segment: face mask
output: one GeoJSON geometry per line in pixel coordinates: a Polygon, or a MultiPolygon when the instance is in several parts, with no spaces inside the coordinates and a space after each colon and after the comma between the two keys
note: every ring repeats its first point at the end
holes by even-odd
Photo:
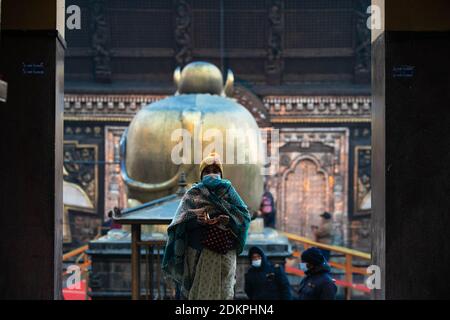
{"type": "Polygon", "coordinates": [[[210,177],[214,178],[215,179],[220,179],[220,174],[212,173],[211,174],[207,174],[203,176],[204,178],[209,176],[210,177]]]}
{"type": "Polygon", "coordinates": [[[252,260],[252,266],[255,267],[260,267],[262,262],[262,260],[260,259],[256,260],[252,260]]]}
{"type": "Polygon", "coordinates": [[[304,271],[304,272],[308,270],[306,263],[303,263],[303,262],[299,264],[300,270],[304,271]]]}

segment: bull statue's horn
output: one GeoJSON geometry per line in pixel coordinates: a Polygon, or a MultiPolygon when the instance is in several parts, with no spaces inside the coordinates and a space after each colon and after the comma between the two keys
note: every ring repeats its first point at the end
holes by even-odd
{"type": "Polygon", "coordinates": [[[181,79],[181,68],[179,67],[177,67],[174,72],[173,76],[173,80],[176,88],[176,91],[175,95],[177,95],[180,93],[178,92],[181,79]]]}
{"type": "Polygon", "coordinates": [[[234,75],[232,71],[228,69],[226,81],[224,87],[224,95],[230,97],[234,96],[233,95],[234,87],[234,75]]]}

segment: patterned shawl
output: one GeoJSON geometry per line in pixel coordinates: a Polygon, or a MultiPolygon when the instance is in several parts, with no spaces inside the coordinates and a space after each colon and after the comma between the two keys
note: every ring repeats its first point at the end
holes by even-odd
{"type": "Polygon", "coordinates": [[[234,233],[238,238],[236,251],[238,255],[243,251],[251,218],[247,207],[232,185],[230,181],[226,179],[216,179],[206,175],[202,181],[194,185],[187,191],[183,197],[172,221],[168,228],[168,238],[162,263],[162,268],[164,272],[179,284],[185,285],[188,279],[184,279],[184,259],[187,246],[188,235],[186,231],[186,224],[193,219],[197,219],[197,214],[206,209],[210,216],[214,216],[217,214],[227,214],[230,218],[229,226],[234,233]]]}

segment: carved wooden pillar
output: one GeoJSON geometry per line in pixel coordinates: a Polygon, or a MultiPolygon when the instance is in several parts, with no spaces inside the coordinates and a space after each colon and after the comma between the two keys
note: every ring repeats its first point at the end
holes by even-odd
{"type": "Polygon", "coordinates": [[[174,32],[175,46],[175,59],[177,66],[183,67],[187,64],[192,61],[192,37],[191,33],[192,15],[191,5],[189,0],[175,0],[174,2],[175,28],[174,32]]]}
{"type": "Polygon", "coordinates": [[[450,261],[450,197],[450,176],[448,166],[450,159],[448,148],[450,144],[450,114],[448,108],[450,81],[448,75],[450,71],[450,21],[448,17],[450,2],[445,0],[428,1],[424,0],[410,1],[405,0],[389,1],[374,0],[374,4],[385,7],[384,30],[373,30],[373,74],[372,175],[373,179],[372,248],[372,263],[381,267],[381,289],[374,291],[374,298],[399,299],[448,299],[450,295],[450,281],[441,281],[440,275],[447,274],[450,261]]]}
{"type": "Polygon", "coordinates": [[[91,45],[93,50],[93,54],[94,76],[96,81],[101,82],[111,82],[112,73],[111,66],[110,37],[110,28],[106,16],[106,0],[91,0],[90,10],[91,16],[90,14],[91,41],[91,45]]]}
{"type": "Polygon", "coordinates": [[[0,72],[9,84],[7,103],[0,103],[2,150],[0,180],[0,224],[2,228],[2,239],[0,243],[0,299],[59,299],[61,295],[62,255],[63,165],[62,151],[63,139],[63,109],[64,57],[65,43],[62,37],[64,26],[57,23],[64,20],[64,7],[60,0],[2,0],[2,41],[0,51],[0,72]]]}
{"type": "Polygon", "coordinates": [[[283,44],[284,22],[284,0],[271,0],[268,10],[268,18],[269,22],[268,37],[267,58],[265,63],[266,83],[273,85],[281,84],[282,79],[283,67],[284,66],[282,52],[283,54],[283,44]]]}

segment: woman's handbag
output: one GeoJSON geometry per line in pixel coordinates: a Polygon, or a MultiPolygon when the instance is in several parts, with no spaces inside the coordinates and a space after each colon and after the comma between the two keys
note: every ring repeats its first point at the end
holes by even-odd
{"type": "Polygon", "coordinates": [[[208,249],[220,254],[225,254],[236,247],[236,242],[237,238],[230,228],[221,224],[218,222],[211,224],[206,224],[203,229],[203,232],[201,241],[204,247],[208,248],[208,249]]]}
{"type": "MultiPolygon", "coordinates": [[[[221,254],[225,254],[229,251],[236,248],[238,238],[227,225],[225,225],[229,222],[222,224],[220,217],[210,218],[208,214],[207,216],[206,224],[203,228],[203,233],[201,238],[201,242],[203,246],[217,253],[221,254]]],[[[212,204],[216,205],[219,201],[218,197],[212,192],[211,193],[209,190],[208,197],[211,201],[212,204]]],[[[225,215],[229,219],[229,215],[225,215]]],[[[222,210],[222,207],[217,209],[222,210]]]]}

